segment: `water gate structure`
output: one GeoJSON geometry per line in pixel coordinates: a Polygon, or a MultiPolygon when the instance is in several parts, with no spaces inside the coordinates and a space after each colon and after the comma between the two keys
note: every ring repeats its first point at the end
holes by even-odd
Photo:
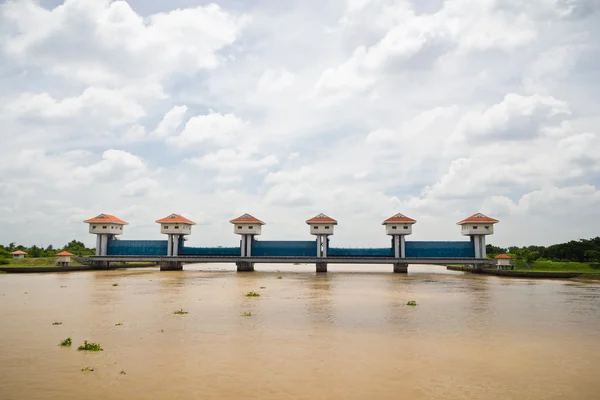
{"type": "Polygon", "coordinates": [[[109,214],[101,214],[84,222],[89,223],[89,232],[96,235],[96,255],[90,258],[91,264],[99,268],[109,268],[112,262],[157,262],[162,270],[182,270],[185,263],[235,263],[238,271],[253,271],[255,263],[275,263],[316,264],[316,272],[327,272],[327,264],[391,264],[395,273],[407,273],[409,264],[469,264],[475,267],[482,267],[490,263],[485,253],[485,236],[493,233],[493,225],[499,221],[478,213],[456,223],[461,226],[461,233],[470,239],[463,241],[406,241],[405,237],[412,233],[412,227],[417,221],[398,213],[382,222],[391,238],[389,247],[377,248],[353,248],[331,247],[330,243],[337,221],[324,214],[320,214],[306,221],[315,240],[297,241],[274,240],[266,241],[256,239],[265,223],[247,213],[230,221],[234,227],[234,233],[240,235],[239,247],[193,247],[185,245],[186,236],[190,234],[194,222],[178,214],[172,214],[156,221],[161,226],[161,233],[167,235],[167,240],[117,240],[127,222],[109,214]]]}

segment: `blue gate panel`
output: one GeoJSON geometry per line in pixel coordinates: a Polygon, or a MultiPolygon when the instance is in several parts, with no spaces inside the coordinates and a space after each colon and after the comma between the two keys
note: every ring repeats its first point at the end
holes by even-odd
{"type": "Polygon", "coordinates": [[[179,255],[186,256],[240,256],[241,252],[240,247],[185,247],[185,246],[179,249],[179,255]]]}
{"type": "Polygon", "coordinates": [[[394,252],[392,248],[328,248],[327,253],[327,257],[394,257],[394,252]]]}
{"type": "Polygon", "coordinates": [[[279,257],[284,256],[294,257],[292,256],[316,257],[316,239],[313,241],[261,241],[255,240],[252,244],[252,256],[259,256],[263,257],[272,256],[272,257],[279,256],[279,257]]]}
{"type": "Polygon", "coordinates": [[[112,256],[167,256],[167,240],[108,240],[107,255],[112,256]]]}
{"type": "Polygon", "coordinates": [[[405,256],[408,258],[474,258],[474,247],[473,243],[469,241],[451,242],[447,242],[407,241],[405,244],[405,256]]]}

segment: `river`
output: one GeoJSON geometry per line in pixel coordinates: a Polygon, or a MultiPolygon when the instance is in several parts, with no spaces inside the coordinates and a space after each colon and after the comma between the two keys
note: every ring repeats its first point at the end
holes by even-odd
{"type": "Polygon", "coordinates": [[[258,265],[255,273],[234,273],[234,268],[215,265],[186,265],[184,272],[160,272],[156,269],[137,269],[56,274],[0,274],[0,400],[45,399],[377,399],[586,399],[600,399],[600,284],[571,281],[514,279],[466,274],[434,266],[410,266],[408,275],[391,273],[391,266],[329,266],[330,273],[315,275],[314,266],[258,265]],[[95,353],[76,351],[84,340],[99,343],[105,351],[95,353]],[[58,347],[58,343],[69,336],[74,341],[71,348],[58,347]],[[248,291],[257,291],[261,297],[245,297],[248,291]],[[417,307],[406,306],[409,300],[417,301],[417,307]],[[188,315],[173,314],[182,308],[188,315]]]}

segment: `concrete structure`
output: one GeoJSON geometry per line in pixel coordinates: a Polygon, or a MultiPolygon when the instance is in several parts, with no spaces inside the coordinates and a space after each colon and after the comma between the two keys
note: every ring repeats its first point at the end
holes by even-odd
{"type": "MultiPolygon", "coordinates": [[[[234,233],[241,235],[240,248],[240,257],[250,257],[252,254],[252,243],[254,240],[254,236],[261,234],[262,225],[265,225],[265,223],[249,214],[246,213],[241,216],[230,221],[234,226],[234,233]]],[[[238,272],[239,271],[254,271],[254,263],[250,262],[236,262],[238,272]]]]}
{"type": "Polygon", "coordinates": [[[179,250],[180,244],[184,239],[184,235],[191,235],[191,227],[196,223],[178,214],[172,214],[164,218],[154,221],[160,224],[162,234],[168,235],[167,244],[167,256],[175,256],[179,255],[179,250]]]}
{"type": "Polygon", "coordinates": [[[56,254],[57,257],[56,266],[60,266],[69,267],[71,263],[71,257],[75,256],[75,255],[71,253],[66,251],[63,251],[56,254]]]}
{"type": "Polygon", "coordinates": [[[21,259],[25,258],[25,255],[29,254],[25,252],[20,250],[18,250],[10,253],[13,257],[13,259],[21,259]]]}
{"type": "Polygon", "coordinates": [[[488,217],[480,213],[476,213],[456,223],[461,226],[461,233],[465,236],[470,236],[471,240],[474,244],[475,258],[479,258],[483,259],[486,258],[486,249],[485,236],[488,235],[493,234],[493,225],[499,222],[498,220],[488,217]]]}
{"type": "Polygon", "coordinates": [[[110,214],[103,213],[93,218],[83,221],[89,224],[89,233],[97,235],[96,244],[96,256],[107,256],[108,241],[116,239],[116,236],[123,234],[123,226],[128,224],[128,223],[110,214]]]}
{"type": "Polygon", "coordinates": [[[412,226],[417,221],[400,213],[399,213],[387,219],[382,223],[386,228],[386,234],[392,236],[393,240],[394,256],[397,258],[406,258],[405,245],[405,236],[412,234],[412,226]]]}
{"type": "Polygon", "coordinates": [[[501,270],[506,269],[513,269],[514,267],[513,258],[510,256],[506,254],[501,254],[495,257],[497,268],[497,269],[501,270]]]}
{"type": "MultiPolygon", "coordinates": [[[[317,249],[316,254],[317,258],[327,258],[328,242],[328,236],[333,235],[334,233],[334,227],[338,224],[336,220],[322,213],[321,213],[306,221],[310,228],[310,233],[316,236],[316,243],[317,249]]],[[[327,262],[318,262],[316,265],[316,272],[327,272],[327,262]]]]}

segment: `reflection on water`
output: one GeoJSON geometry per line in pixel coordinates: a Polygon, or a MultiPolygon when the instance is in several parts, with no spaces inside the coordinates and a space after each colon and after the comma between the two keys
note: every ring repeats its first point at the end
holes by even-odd
{"type": "Polygon", "coordinates": [[[256,272],[236,274],[234,266],[194,265],[181,272],[160,272],[156,270],[129,270],[55,274],[0,275],[0,318],[2,325],[0,348],[0,399],[179,399],[202,398],[311,399],[319,398],[350,399],[587,399],[598,398],[600,386],[596,377],[600,358],[600,285],[567,281],[529,280],[470,275],[430,266],[411,266],[409,275],[391,274],[391,266],[329,266],[330,273],[315,275],[313,266],[259,265],[256,272]],[[106,351],[91,354],[75,351],[84,340],[99,342],[106,351]],[[59,348],[56,343],[67,337],[73,337],[73,349],[59,348]],[[251,289],[262,294],[257,299],[243,296],[251,289]],[[182,316],[172,312],[182,308],[190,313],[182,316]],[[405,306],[408,300],[416,300],[418,307],[405,306]],[[80,372],[83,367],[94,367],[94,372],[80,372]],[[64,324],[53,327],[54,320],[64,324]]]}

